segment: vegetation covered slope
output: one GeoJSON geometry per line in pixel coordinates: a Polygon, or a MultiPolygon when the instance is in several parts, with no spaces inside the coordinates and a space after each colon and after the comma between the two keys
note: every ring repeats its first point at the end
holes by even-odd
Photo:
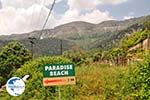
{"type": "MultiPolygon", "coordinates": [[[[92,61],[79,63],[74,60],[75,59],[82,58],[82,56],[86,56],[82,60],[79,60],[79,62],[84,60],[88,57],[92,59],[93,59],[92,56],[87,56],[82,52],[84,52],[85,51],[76,52],[78,51],[69,52],[74,54],[70,55],[66,55],[69,59],[62,57],[43,57],[35,59],[31,61],[27,62],[18,69],[17,70],[13,75],[14,76],[22,77],[27,74],[31,75],[31,77],[26,83],[26,89],[24,93],[20,96],[18,97],[12,97],[5,91],[3,91],[0,95],[0,99],[22,100],[26,99],[35,100],[47,100],[51,99],[54,100],[58,100],[58,87],[44,87],[42,84],[42,80],[43,76],[42,73],[41,68],[43,64],[52,63],[71,63],[73,60],[76,65],[76,85],[62,86],[60,86],[61,95],[63,100],[96,100],[121,100],[119,99],[128,100],[149,100],[150,95],[149,88],[149,81],[150,63],[149,65],[150,58],[149,60],[150,55],[146,55],[149,57],[145,57],[144,62],[140,62],[134,63],[125,67],[124,67],[120,65],[113,65],[113,66],[101,64],[100,63],[99,61],[92,61]]],[[[119,48],[114,48],[109,52],[104,52],[104,54],[100,54],[100,58],[105,57],[104,55],[105,53],[109,60],[111,58],[108,57],[115,57],[124,54],[124,50],[120,50],[119,48]],[[111,56],[108,56],[110,52],[111,56]]],[[[121,59],[112,59],[115,61],[121,59]]],[[[131,36],[130,38],[135,38],[131,36]]],[[[144,29],[142,32],[145,31],[144,29]]],[[[90,54],[93,55],[93,53],[90,54]]]]}
{"type": "MultiPolygon", "coordinates": [[[[110,83],[116,88],[117,88],[117,84],[116,83],[120,80],[116,79],[127,69],[125,68],[118,68],[116,67],[114,68],[107,65],[92,64],[88,65],[76,66],[76,85],[60,86],[61,95],[61,99],[64,100],[90,100],[98,100],[96,99],[104,100],[107,98],[111,99],[112,98],[117,98],[117,95],[113,96],[109,96],[112,95],[109,93],[105,94],[106,90],[106,83],[108,87],[109,86],[108,83],[110,83]],[[107,79],[107,83],[106,81],[107,79]]],[[[62,63],[66,62],[70,62],[70,61],[64,58],[58,57],[43,57],[27,63],[26,64],[21,67],[23,68],[18,69],[14,76],[22,77],[27,74],[31,75],[31,77],[26,83],[26,89],[24,93],[20,96],[18,97],[14,97],[10,96],[5,90],[4,92],[0,94],[0,99],[22,100],[26,99],[31,100],[58,100],[58,95],[59,95],[57,86],[51,87],[44,87],[42,81],[43,76],[42,73],[40,66],[41,66],[45,63],[60,63],[59,60],[62,63]]]]}
{"type": "Polygon", "coordinates": [[[27,61],[31,60],[32,56],[31,57],[31,52],[27,49],[20,43],[16,41],[12,41],[14,42],[11,42],[5,46],[3,48],[0,52],[0,86],[5,84],[6,80],[11,77],[11,76],[13,73],[14,72],[19,68],[27,61]]]}
{"type": "MultiPolygon", "coordinates": [[[[131,34],[127,32],[128,34],[120,41],[118,46],[107,51],[100,50],[96,50],[93,52],[86,52],[80,49],[69,50],[68,52],[64,52],[64,57],[52,56],[37,58],[32,59],[32,61],[28,61],[23,64],[12,72],[11,76],[15,76],[22,77],[28,73],[31,77],[26,83],[26,90],[21,96],[17,97],[11,97],[5,90],[0,93],[0,99],[17,100],[15,99],[22,100],[26,99],[33,100],[58,100],[58,87],[44,87],[42,83],[43,74],[42,73],[42,65],[49,63],[75,63],[76,67],[76,85],[60,86],[61,95],[63,100],[149,100],[150,98],[150,70],[150,57],[149,52],[147,53],[143,51],[139,51],[140,53],[144,53],[143,60],[139,61],[134,61],[130,64],[123,65],[119,63],[122,59],[122,58],[126,58],[129,53],[128,49],[146,38],[149,38],[150,23],[148,19],[147,22],[143,24],[144,28],[136,30],[131,30],[131,34]],[[108,64],[101,64],[106,63],[108,64]],[[111,63],[108,62],[111,61],[111,63]]],[[[133,57],[139,52],[134,51],[133,57]]],[[[5,59],[1,59],[2,65],[5,61],[5,59]]],[[[3,69],[7,69],[6,65],[3,69]]],[[[14,62],[12,59],[10,62],[14,62]]],[[[15,57],[17,54],[15,52],[15,57]]],[[[23,50],[19,50],[18,52],[23,50]]],[[[9,62],[6,63],[9,64],[9,62]]],[[[133,26],[134,27],[137,25],[133,26]]]]}
{"type": "MultiPolygon", "coordinates": [[[[40,40],[34,39],[32,41],[29,39],[17,40],[28,48],[26,49],[30,49],[28,50],[33,51],[34,56],[38,56],[51,55],[60,55],[61,53],[61,49],[62,51],[63,52],[71,48],[73,48],[71,47],[75,44],[67,40],[62,40],[54,38],[49,38],[51,39],[44,39],[40,40]],[[62,49],[61,47],[62,44],[62,49]]],[[[5,41],[1,40],[0,43],[0,47],[2,47],[8,43],[12,41],[13,40],[5,41]]]]}
{"type": "MultiPolygon", "coordinates": [[[[85,22],[74,22],[58,26],[53,29],[48,29],[44,30],[41,36],[41,37],[39,36],[41,32],[42,31],[34,31],[29,33],[21,34],[15,34],[7,36],[1,36],[1,41],[0,45],[3,42],[16,39],[14,40],[24,41],[26,45],[28,42],[28,38],[31,37],[38,38],[40,37],[41,41],[36,44],[42,46],[42,48],[47,48],[47,46],[45,46],[41,43],[44,41],[48,41],[49,39],[49,43],[51,42],[56,45],[59,46],[60,44],[55,41],[59,41],[59,39],[65,40],[64,41],[64,46],[73,43],[74,46],[77,45],[84,49],[89,50],[97,48],[104,49],[109,49],[113,46],[117,44],[114,43],[120,41],[120,39],[130,33],[131,33],[138,28],[142,28],[142,26],[139,26],[140,23],[150,18],[150,16],[142,16],[144,17],[135,18],[127,20],[119,21],[111,20],[113,21],[105,21],[101,23],[97,24],[93,24],[85,22]]],[[[46,54],[51,54],[53,53],[48,53],[45,51],[41,50],[37,50],[41,55],[46,54]]],[[[70,46],[63,47],[66,48],[70,49],[70,46]]],[[[58,54],[59,50],[58,52],[55,54],[58,54]]],[[[53,45],[52,45],[53,47],[55,46],[53,45]]]]}

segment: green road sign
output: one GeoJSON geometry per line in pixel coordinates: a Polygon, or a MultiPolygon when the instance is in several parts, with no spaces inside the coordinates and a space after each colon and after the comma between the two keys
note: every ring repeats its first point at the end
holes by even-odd
{"type": "Polygon", "coordinates": [[[44,64],[43,73],[44,77],[62,77],[71,76],[75,76],[75,69],[73,64],[46,64],[45,66],[44,64]]]}

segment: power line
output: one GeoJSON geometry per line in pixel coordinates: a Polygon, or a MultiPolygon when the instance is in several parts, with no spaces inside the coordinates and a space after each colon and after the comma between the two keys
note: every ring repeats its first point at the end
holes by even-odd
{"type": "MultiPolygon", "coordinates": [[[[38,38],[30,38],[29,36],[30,44],[31,42],[32,53],[33,51],[33,45],[35,44],[34,39],[37,39],[37,43],[39,39],[40,41],[40,38],[42,34],[43,30],[44,30],[50,16],[54,7],[56,0],[54,0],[52,4],[51,9],[50,9],[44,24],[42,28],[41,33],[40,33],[38,38]]],[[[32,55],[33,57],[33,52],[32,55]]],[[[44,1],[45,3],[45,0],[44,1]]]]}
{"type": "Polygon", "coordinates": [[[56,0],[54,0],[52,4],[51,9],[50,9],[47,17],[43,26],[40,34],[38,38],[39,41],[42,34],[43,30],[44,30],[50,16],[54,7],[56,0]]]}

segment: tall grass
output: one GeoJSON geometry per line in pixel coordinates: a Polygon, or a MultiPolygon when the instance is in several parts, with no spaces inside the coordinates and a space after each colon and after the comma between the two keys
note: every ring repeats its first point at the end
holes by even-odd
{"type": "MultiPolygon", "coordinates": [[[[88,64],[83,64],[79,66],[76,66],[76,85],[60,86],[61,96],[62,100],[107,100],[117,100],[120,98],[122,98],[122,96],[120,96],[121,92],[122,92],[121,89],[124,83],[123,78],[122,78],[127,69],[127,67],[119,67],[106,65],[102,65],[98,63],[92,63],[88,64]]],[[[30,98],[31,100],[38,99],[37,97],[42,96],[40,97],[41,99],[46,96],[44,94],[45,90],[39,90],[42,92],[38,92],[38,90],[35,95],[31,98],[30,98]]],[[[55,87],[56,91],[53,100],[58,100],[58,87],[55,87]]],[[[1,100],[9,98],[6,92],[7,91],[3,92],[6,94],[2,95],[2,93],[0,99],[1,100]]],[[[29,92],[28,95],[21,95],[22,98],[24,98],[23,96],[29,96],[31,91],[27,91],[29,92]]],[[[41,81],[39,80],[38,80],[36,81],[41,81]]],[[[19,99],[17,100],[22,100],[20,99],[19,99]]],[[[34,89],[33,87],[32,89],[34,89]]],[[[48,91],[47,89],[46,91],[48,91]]]]}
{"type": "Polygon", "coordinates": [[[118,89],[122,88],[121,85],[122,87],[124,83],[123,78],[122,78],[127,69],[127,67],[118,67],[106,65],[101,65],[97,63],[92,63],[94,64],[84,65],[84,64],[76,68],[76,85],[70,86],[61,86],[62,95],[64,96],[64,99],[65,100],[65,98],[68,98],[76,100],[104,100],[108,99],[109,100],[113,100],[121,98],[120,93],[122,92],[118,89]],[[67,97],[66,95],[67,92],[67,97]],[[68,91],[69,89],[69,93],[68,91]],[[117,93],[119,94],[116,94],[117,93]]]}

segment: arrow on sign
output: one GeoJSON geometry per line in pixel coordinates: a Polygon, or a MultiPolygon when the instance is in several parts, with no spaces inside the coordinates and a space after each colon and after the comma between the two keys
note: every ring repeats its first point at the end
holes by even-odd
{"type": "Polygon", "coordinates": [[[63,82],[66,81],[61,79],[49,80],[48,79],[44,81],[46,84],[51,83],[59,82],[63,82]]]}
{"type": "Polygon", "coordinates": [[[44,78],[43,81],[43,85],[46,86],[51,86],[62,85],[75,84],[75,77],[74,76],[72,77],[67,77],[53,78],[44,78]]]}

